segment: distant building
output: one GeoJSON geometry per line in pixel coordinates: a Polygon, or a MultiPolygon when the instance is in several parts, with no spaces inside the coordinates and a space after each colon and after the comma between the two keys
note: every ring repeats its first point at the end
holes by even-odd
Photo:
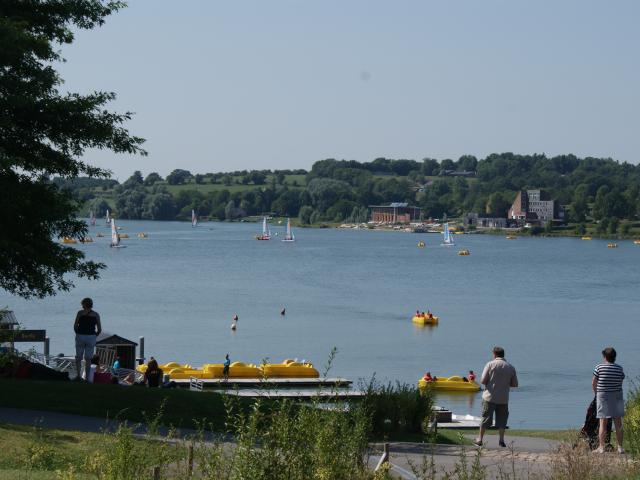
{"type": "Polygon", "coordinates": [[[420,207],[410,206],[406,203],[396,202],[383,206],[368,206],[371,210],[371,221],[378,223],[390,223],[394,224],[399,223],[409,223],[422,220],[422,213],[420,207]]]}
{"type": "Polygon", "coordinates": [[[439,174],[439,176],[461,177],[466,177],[471,178],[476,176],[476,172],[474,171],[470,171],[462,170],[464,171],[450,170],[441,170],[439,174]]]}
{"type": "Polygon", "coordinates": [[[495,217],[481,216],[477,213],[468,213],[464,219],[464,223],[465,227],[473,226],[477,228],[507,228],[507,219],[504,217],[495,217]]]}
{"type": "Polygon", "coordinates": [[[558,205],[556,201],[549,198],[547,194],[541,190],[529,190],[518,192],[517,196],[509,210],[507,215],[510,220],[516,220],[528,222],[545,222],[549,220],[560,219],[561,217],[558,205]]]}

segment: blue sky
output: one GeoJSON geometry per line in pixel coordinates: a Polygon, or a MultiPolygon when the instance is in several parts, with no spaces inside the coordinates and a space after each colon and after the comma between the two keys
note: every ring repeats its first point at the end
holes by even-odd
{"type": "Polygon", "coordinates": [[[381,156],[393,158],[455,158],[468,153],[481,157],[493,152],[535,153],[604,156],[635,163],[640,159],[640,1],[458,1],[400,1],[355,0],[295,1],[131,0],[129,7],[110,17],[102,28],[77,34],[76,43],[62,50],[67,62],[59,67],[70,91],[111,90],[119,95],[111,108],[137,112],[129,130],[147,139],[148,158],[119,156],[106,152],[89,152],[86,160],[109,169],[122,181],[135,170],[165,174],[175,168],[204,172],[270,168],[309,168],[316,159],[333,158],[368,161],[381,156]]]}

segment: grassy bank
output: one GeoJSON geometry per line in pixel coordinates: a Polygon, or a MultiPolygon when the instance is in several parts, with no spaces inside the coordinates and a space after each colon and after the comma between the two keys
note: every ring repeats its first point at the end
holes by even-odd
{"type": "MultiPolygon", "coordinates": [[[[162,423],[176,427],[196,428],[198,422],[204,421],[215,429],[223,430],[225,409],[222,395],[211,393],[198,393],[177,389],[151,389],[137,386],[123,387],[116,385],[98,385],[70,382],[55,382],[3,379],[0,383],[0,406],[5,407],[51,411],[95,417],[127,420],[133,422],[144,422],[146,417],[153,416],[162,409],[162,423]]],[[[249,406],[249,401],[241,401],[244,405],[249,406]]]]}

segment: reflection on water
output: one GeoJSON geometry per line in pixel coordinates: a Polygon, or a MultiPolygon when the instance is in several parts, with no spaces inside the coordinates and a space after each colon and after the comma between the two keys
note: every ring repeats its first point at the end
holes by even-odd
{"type": "MultiPolygon", "coordinates": [[[[77,246],[91,259],[105,262],[109,267],[98,282],[77,281],[77,289],[49,299],[24,301],[0,293],[0,306],[9,305],[27,328],[47,328],[53,353],[74,351],[72,325],[81,297],[92,296],[106,330],[134,340],[144,335],[147,353],[161,360],[193,364],[220,363],[228,351],[233,360],[260,363],[263,359],[306,358],[321,368],[334,345],[339,350],[331,375],[370,379],[374,372],[379,380],[415,383],[427,370],[438,376],[463,375],[471,369],[480,374],[496,343],[504,347],[508,360],[516,366],[522,387],[512,391],[511,426],[558,428],[581,425],[586,404],[591,400],[591,372],[604,345],[614,345],[630,380],[640,373],[637,319],[640,313],[640,247],[621,241],[618,249],[607,249],[605,241],[596,240],[519,238],[517,243],[498,236],[458,235],[457,246],[473,251],[470,257],[459,257],[456,250],[439,247],[440,236],[391,232],[296,229],[296,243],[287,245],[276,238],[263,243],[252,239],[261,226],[247,223],[211,223],[192,229],[189,222],[120,222],[128,249],[109,249],[105,226],[90,227],[95,243],[77,246]],[[410,320],[416,310],[430,310],[441,319],[438,326],[418,328],[410,320]],[[235,333],[229,327],[236,312],[240,318],[235,333]],[[148,239],[137,239],[137,232],[148,232],[148,239]],[[416,248],[418,237],[426,242],[425,248],[416,248]]],[[[438,396],[438,403],[459,413],[479,414],[480,395],[446,395],[438,396]]]]}

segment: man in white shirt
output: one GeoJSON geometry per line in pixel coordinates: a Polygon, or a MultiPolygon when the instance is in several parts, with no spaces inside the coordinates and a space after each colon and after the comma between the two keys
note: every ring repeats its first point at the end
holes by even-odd
{"type": "Polygon", "coordinates": [[[479,436],[473,444],[481,447],[486,429],[492,425],[494,413],[495,415],[495,425],[499,430],[499,446],[506,447],[504,440],[504,434],[507,423],[509,413],[508,408],[509,394],[510,388],[518,387],[518,381],[515,368],[504,359],[504,348],[496,346],[493,350],[493,360],[486,364],[482,373],[481,382],[485,387],[482,397],[483,398],[482,409],[482,421],[480,427],[479,436]]]}

